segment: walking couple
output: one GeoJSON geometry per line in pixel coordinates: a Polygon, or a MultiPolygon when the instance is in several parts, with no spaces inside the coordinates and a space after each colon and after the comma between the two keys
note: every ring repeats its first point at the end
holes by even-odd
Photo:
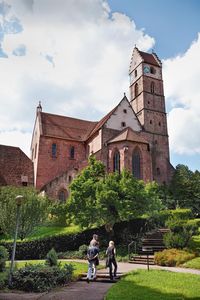
{"type": "MultiPolygon", "coordinates": [[[[93,238],[90,242],[87,254],[88,263],[90,264],[88,266],[87,281],[89,284],[90,280],[96,280],[96,266],[99,265],[99,246],[98,235],[94,234],[93,237],[93,238]]],[[[116,256],[116,249],[112,240],[111,242],[110,240],[109,245],[106,251],[107,258],[106,261],[106,267],[109,267],[110,280],[113,280],[114,277],[116,277],[117,268],[117,264],[115,256],[116,256]],[[114,266],[114,273],[112,270],[112,266],[114,266]]]]}

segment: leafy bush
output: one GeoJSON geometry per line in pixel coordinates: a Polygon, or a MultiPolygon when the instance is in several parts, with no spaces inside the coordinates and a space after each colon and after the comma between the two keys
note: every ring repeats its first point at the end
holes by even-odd
{"type": "Polygon", "coordinates": [[[187,252],[188,251],[173,249],[167,249],[160,252],[155,253],[154,260],[156,264],[163,266],[178,266],[184,263],[189,260],[193,259],[195,256],[195,254],[187,252]]]}
{"type": "Polygon", "coordinates": [[[172,231],[164,235],[164,243],[167,248],[178,248],[182,249],[188,245],[192,237],[198,230],[198,222],[195,222],[195,220],[183,220],[176,217],[171,217],[166,223],[167,227],[172,231]]]}
{"type": "Polygon", "coordinates": [[[46,263],[47,265],[52,266],[57,266],[58,262],[58,257],[56,252],[53,247],[47,254],[46,263]]]}
{"type": "Polygon", "coordinates": [[[173,210],[163,210],[157,213],[153,213],[155,214],[150,218],[149,222],[150,222],[154,223],[154,227],[163,227],[165,226],[167,221],[171,218],[176,218],[184,220],[192,218],[192,213],[191,209],[175,209],[173,210]]]}
{"type": "Polygon", "coordinates": [[[0,246],[0,272],[4,271],[5,269],[6,264],[6,260],[8,260],[8,256],[9,256],[7,249],[3,246],[0,246]]]}
{"type": "Polygon", "coordinates": [[[53,202],[50,208],[49,209],[49,213],[51,222],[55,224],[55,225],[62,226],[66,226],[67,224],[66,219],[67,209],[67,205],[68,204],[64,203],[53,202]]]}
{"type": "Polygon", "coordinates": [[[86,255],[87,255],[88,246],[84,244],[85,245],[81,245],[79,248],[79,252],[85,256],[86,255]]]}
{"type": "Polygon", "coordinates": [[[72,279],[73,267],[72,265],[66,265],[62,268],[57,266],[50,267],[48,266],[37,264],[39,265],[26,265],[25,267],[18,270],[13,273],[13,284],[12,288],[30,292],[42,292],[50,290],[50,289],[59,285],[63,285],[70,281],[72,279]]]}
{"type": "Polygon", "coordinates": [[[1,290],[7,286],[8,280],[8,271],[6,272],[1,272],[0,275],[0,290],[1,290]]]}

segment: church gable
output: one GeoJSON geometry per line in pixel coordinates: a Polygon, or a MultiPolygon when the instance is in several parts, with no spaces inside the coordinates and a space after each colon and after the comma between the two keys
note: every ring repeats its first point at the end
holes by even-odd
{"type": "Polygon", "coordinates": [[[121,131],[122,130],[127,127],[130,127],[132,130],[137,131],[137,132],[142,130],[142,129],[137,117],[129,103],[129,102],[126,96],[124,96],[124,97],[119,104],[112,112],[112,113],[108,119],[104,124],[104,127],[107,128],[121,131]]]}

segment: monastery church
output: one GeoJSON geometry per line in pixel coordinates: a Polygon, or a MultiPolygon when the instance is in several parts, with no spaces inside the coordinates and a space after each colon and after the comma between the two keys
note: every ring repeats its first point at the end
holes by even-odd
{"type": "Polygon", "coordinates": [[[128,169],[136,178],[145,180],[145,182],[154,180],[160,183],[168,183],[174,170],[169,161],[169,149],[165,103],[162,75],[162,66],[161,62],[155,53],[150,54],[140,51],[135,47],[133,51],[129,72],[130,76],[130,102],[125,95],[118,105],[99,121],[97,122],[82,120],[69,117],[46,113],[42,111],[41,103],[37,108],[36,117],[31,146],[32,160],[34,168],[34,185],[39,190],[45,191],[49,196],[62,200],[66,199],[69,193],[68,187],[71,181],[81,169],[87,165],[88,158],[92,153],[99,160],[103,162],[108,172],[120,171],[124,168],[128,169]]]}

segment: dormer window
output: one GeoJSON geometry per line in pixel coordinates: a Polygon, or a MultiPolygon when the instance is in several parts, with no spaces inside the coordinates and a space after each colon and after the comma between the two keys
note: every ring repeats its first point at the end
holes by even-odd
{"type": "Polygon", "coordinates": [[[121,126],[124,127],[126,126],[126,123],[125,122],[121,122],[121,126]]]}
{"type": "Polygon", "coordinates": [[[127,109],[123,109],[123,112],[126,113],[127,113],[127,109]]]}

